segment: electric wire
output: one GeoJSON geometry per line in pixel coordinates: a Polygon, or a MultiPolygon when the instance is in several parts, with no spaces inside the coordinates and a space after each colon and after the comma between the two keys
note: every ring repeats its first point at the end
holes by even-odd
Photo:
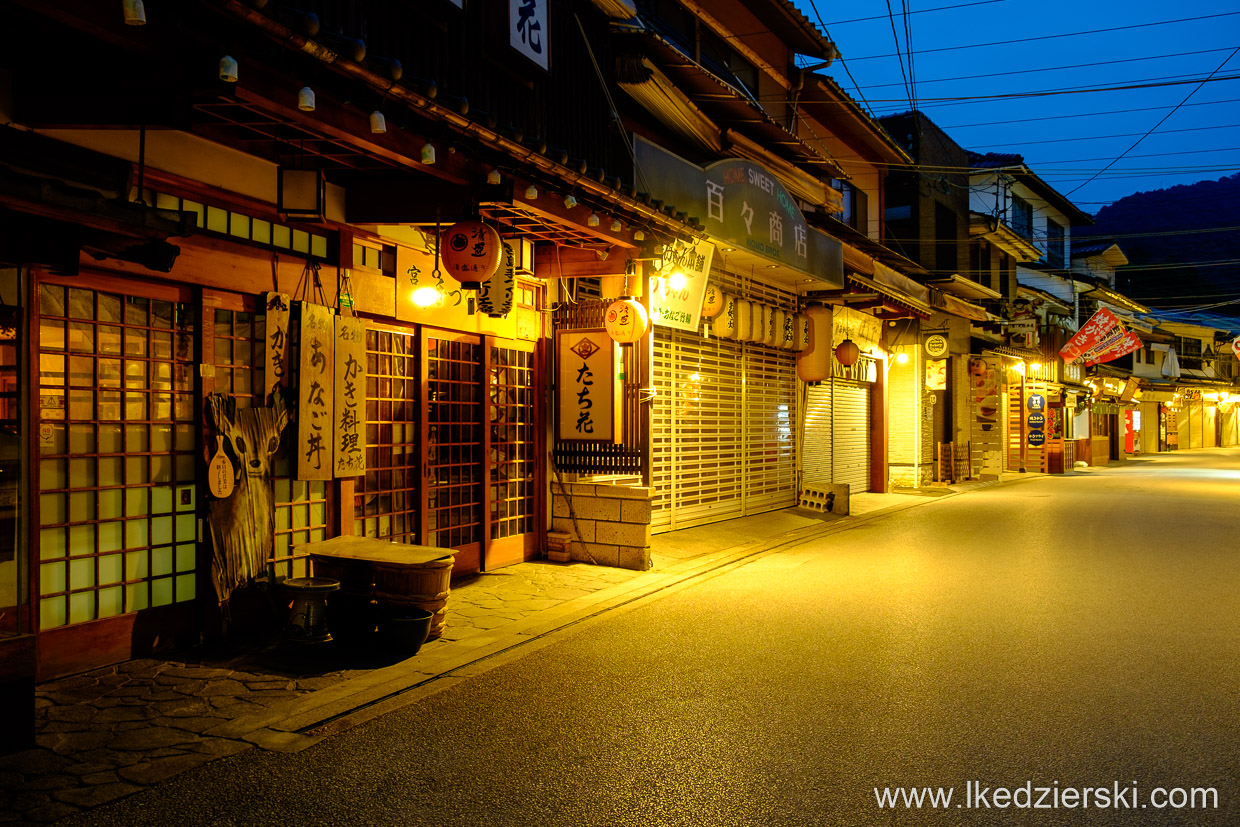
{"type": "MultiPolygon", "coordinates": [[[[917,10],[911,13],[918,14],[958,9],[1001,2],[1005,0],[978,0],[978,2],[974,2],[948,6],[917,10]]],[[[884,19],[882,15],[839,21],[834,22],[828,25],[834,26],[845,25],[860,22],[865,22],[884,19]]]]}

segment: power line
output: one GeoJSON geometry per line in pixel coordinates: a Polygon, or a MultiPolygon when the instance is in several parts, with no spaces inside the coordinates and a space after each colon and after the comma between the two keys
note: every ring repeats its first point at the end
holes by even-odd
{"type": "Polygon", "coordinates": [[[1069,196],[1096,178],[1125,156],[1151,134],[1178,110],[1194,94],[1211,78],[1217,74],[1235,54],[1240,53],[1240,46],[1226,58],[1219,65],[1209,77],[1202,81],[1200,85],[1191,90],[1177,106],[1169,112],[1156,124],[1109,164],[1087,181],[1079,185],[1064,196],[1069,196]]]}
{"type": "MultiPolygon", "coordinates": [[[[918,10],[911,13],[919,14],[964,8],[973,6],[986,5],[998,2],[1003,2],[1003,0],[980,0],[977,2],[965,3],[963,4],[918,10]]],[[[882,15],[860,18],[834,22],[830,25],[834,26],[843,25],[860,22],[865,22],[884,19],[882,15]]]]}
{"type": "MultiPolygon", "coordinates": [[[[1077,118],[1103,116],[1169,109],[1171,105],[1147,107],[1057,115],[1042,116],[1034,118],[1014,119],[1007,119],[1000,121],[944,126],[939,127],[945,131],[967,128],[1026,123],[1077,118]]],[[[1190,107],[1235,103],[1240,103],[1240,99],[1227,99],[1216,101],[1207,101],[1185,104],[1185,108],[1190,107]]]]}
{"type": "MultiPolygon", "coordinates": [[[[1018,39],[985,43],[954,46],[923,50],[919,53],[925,54],[966,49],[1018,44],[1027,44],[1031,42],[1054,39],[1161,26],[1238,15],[1240,11],[1235,11],[1155,22],[1098,29],[1022,38],[1018,39]]],[[[895,55],[885,54],[850,58],[854,61],[887,58],[895,55]]]]}
{"type": "MultiPolygon", "coordinates": [[[[1144,133],[1122,133],[1118,134],[1095,136],[1088,136],[1072,138],[1060,138],[1035,141],[1026,141],[1014,143],[976,145],[976,148],[986,148],[1028,146],[1051,143],[1057,143],[1129,137],[1133,137],[1144,133]]],[[[1167,130],[1160,134],[1171,134],[1219,129],[1234,129],[1240,127],[1240,123],[1223,125],[1185,128],[1173,130],[1167,130]]],[[[1174,109],[1166,116],[1167,117],[1174,113],[1174,109]]]]}
{"type": "MultiPolygon", "coordinates": [[[[941,83],[965,80],[972,80],[1026,74],[1084,68],[1091,68],[1100,66],[1111,65],[1214,53],[1227,51],[1227,47],[1161,55],[1077,64],[1000,72],[945,78],[935,78],[923,81],[921,83],[941,83]]],[[[866,85],[867,90],[900,85],[896,83],[885,83],[881,84],[866,85]]],[[[1183,75],[1174,77],[1187,77],[1183,75]]]]}
{"type": "MultiPolygon", "coordinates": [[[[915,109],[914,100],[914,96],[908,73],[906,73],[903,55],[900,46],[899,40],[896,33],[895,22],[890,0],[886,0],[888,11],[888,18],[896,51],[907,97],[910,107],[915,109]]],[[[911,52],[910,54],[910,64],[911,62],[911,52]]]]}
{"type": "MultiPolygon", "coordinates": [[[[1240,147],[1226,147],[1226,148],[1187,150],[1127,156],[1131,158],[1152,158],[1178,155],[1211,153],[1215,152],[1240,151],[1240,147]]],[[[1110,156],[1105,157],[1048,161],[1039,159],[1039,164],[1057,164],[1078,163],[1109,160],[1110,156]]]]}

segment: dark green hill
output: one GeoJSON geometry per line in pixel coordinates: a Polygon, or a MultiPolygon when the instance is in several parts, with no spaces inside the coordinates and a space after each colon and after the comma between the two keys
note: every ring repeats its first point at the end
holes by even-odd
{"type": "Polygon", "coordinates": [[[1240,317],[1240,173],[1219,179],[1129,195],[1098,211],[1095,226],[1074,228],[1075,236],[1113,237],[1129,260],[1131,266],[1120,270],[1117,282],[1118,290],[1153,307],[1186,308],[1229,302],[1211,311],[1240,317]]]}

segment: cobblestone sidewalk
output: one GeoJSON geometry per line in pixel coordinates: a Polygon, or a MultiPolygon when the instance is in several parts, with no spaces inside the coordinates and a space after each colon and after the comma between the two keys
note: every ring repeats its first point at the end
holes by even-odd
{"type": "MultiPolygon", "coordinates": [[[[253,748],[249,741],[203,735],[219,725],[265,709],[276,709],[292,700],[395,662],[383,652],[329,644],[301,646],[270,639],[231,649],[205,647],[177,654],[178,659],[146,658],[39,685],[36,695],[36,748],[0,758],[0,823],[48,823],[133,793],[206,762],[253,748]]],[[[432,653],[574,599],[642,575],[638,572],[579,564],[529,562],[453,584],[443,637],[425,644],[421,653],[432,653]]]]}

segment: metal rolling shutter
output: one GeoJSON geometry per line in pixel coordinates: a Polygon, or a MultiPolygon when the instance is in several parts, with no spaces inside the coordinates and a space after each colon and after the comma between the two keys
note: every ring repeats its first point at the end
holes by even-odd
{"type": "Polygon", "coordinates": [[[835,483],[849,483],[851,493],[868,492],[870,488],[869,403],[868,384],[834,380],[832,425],[834,433],[833,476],[835,483]]]}
{"type": "Polygon", "coordinates": [[[745,446],[743,475],[745,483],[744,508],[747,513],[795,505],[797,494],[795,480],[796,446],[796,395],[797,380],[794,358],[787,352],[766,347],[747,347],[744,354],[744,410],[745,446]]]}
{"type": "Polygon", "coordinates": [[[890,367],[888,375],[889,403],[889,463],[894,466],[912,466],[917,463],[920,440],[921,411],[918,382],[918,360],[911,359],[903,364],[895,363],[890,367]]]}
{"type": "Polygon", "coordinates": [[[654,529],[681,528],[795,504],[797,494],[795,478],[796,437],[795,404],[796,381],[794,353],[712,337],[708,338],[664,328],[655,328],[654,376],[657,393],[654,411],[653,477],[656,490],[652,518],[654,529]]]}
{"type": "Polygon", "coordinates": [[[832,384],[828,381],[808,388],[805,411],[804,442],[802,454],[802,468],[805,485],[832,482],[832,384]]]}

